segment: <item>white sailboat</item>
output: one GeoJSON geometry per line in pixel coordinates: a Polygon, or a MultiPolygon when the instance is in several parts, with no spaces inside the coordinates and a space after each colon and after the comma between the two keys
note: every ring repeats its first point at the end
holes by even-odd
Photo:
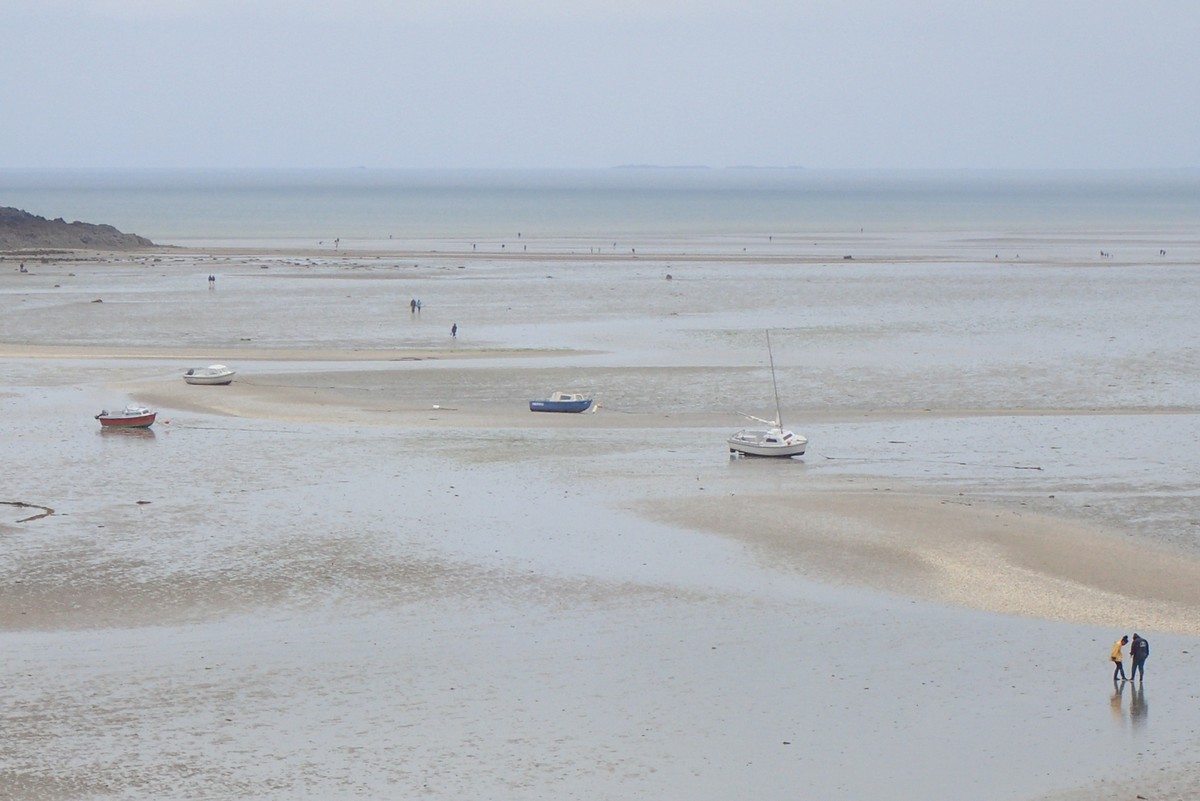
{"type": "Polygon", "coordinates": [[[782,427],[779,397],[768,329],[766,335],[776,410],[775,420],[770,421],[743,413],[743,416],[764,424],[769,427],[764,429],[742,429],[727,439],[730,454],[734,456],[740,455],[770,457],[790,457],[804,455],[807,445],[807,438],[782,427]]]}

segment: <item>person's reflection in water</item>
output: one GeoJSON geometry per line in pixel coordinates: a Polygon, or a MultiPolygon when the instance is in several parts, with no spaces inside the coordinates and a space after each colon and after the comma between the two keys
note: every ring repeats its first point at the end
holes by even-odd
{"type": "Polygon", "coordinates": [[[1130,711],[1130,715],[1132,723],[1135,728],[1141,728],[1146,724],[1148,717],[1148,705],[1146,701],[1144,687],[1140,685],[1132,687],[1132,691],[1130,711]]]}
{"type": "Polygon", "coordinates": [[[1111,711],[1116,723],[1122,727],[1124,724],[1123,695],[1124,688],[1127,682],[1122,682],[1114,681],[1114,690],[1110,700],[1111,711]]]}

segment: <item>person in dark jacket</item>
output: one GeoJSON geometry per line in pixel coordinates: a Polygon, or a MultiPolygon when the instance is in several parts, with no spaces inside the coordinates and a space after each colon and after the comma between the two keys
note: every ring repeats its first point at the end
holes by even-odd
{"type": "Polygon", "coordinates": [[[1132,666],[1129,676],[1130,680],[1137,678],[1140,680],[1144,675],[1144,663],[1150,652],[1148,641],[1136,633],[1134,633],[1130,649],[1130,654],[1132,662],[1132,666]]]}

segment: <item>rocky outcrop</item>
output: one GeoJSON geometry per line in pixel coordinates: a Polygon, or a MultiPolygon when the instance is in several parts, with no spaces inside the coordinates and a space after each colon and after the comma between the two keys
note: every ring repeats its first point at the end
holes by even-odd
{"type": "Polygon", "coordinates": [[[11,207],[0,207],[0,250],[12,251],[33,248],[83,249],[88,250],[129,250],[156,247],[151,240],[134,234],[123,233],[111,225],[83,223],[78,221],[69,223],[60,218],[51,220],[11,207]]]}

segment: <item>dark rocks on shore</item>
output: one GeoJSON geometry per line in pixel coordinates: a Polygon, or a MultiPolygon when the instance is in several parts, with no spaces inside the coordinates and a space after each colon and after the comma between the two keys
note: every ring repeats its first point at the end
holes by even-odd
{"type": "Polygon", "coordinates": [[[150,239],[133,234],[123,233],[111,225],[76,222],[67,223],[61,218],[50,220],[12,207],[0,207],[0,250],[16,250],[32,248],[53,248],[99,250],[129,250],[156,247],[150,239]]]}

